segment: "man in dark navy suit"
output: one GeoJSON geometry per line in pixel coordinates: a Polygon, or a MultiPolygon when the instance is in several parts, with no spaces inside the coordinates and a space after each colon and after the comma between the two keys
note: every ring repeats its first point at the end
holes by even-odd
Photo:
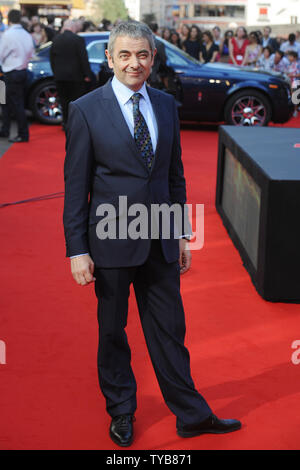
{"type": "Polygon", "coordinates": [[[198,393],[191,378],[189,353],[184,345],[185,321],[180,291],[180,274],[189,269],[191,257],[184,231],[184,211],[181,219],[170,221],[170,238],[164,236],[157,218],[158,230],[155,236],[141,237],[120,236],[122,222],[129,230],[133,213],[128,210],[128,220],[124,217],[125,209],[120,207],[120,196],[125,197],[129,208],[140,203],[150,212],[154,204],[178,205],[183,208],[186,201],[186,192],[181,153],[178,115],[173,97],[145,85],[156,53],[153,35],[147,26],[137,22],[125,22],[118,25],[111,33],[106,53],[109,65],[114,70],[114,78],[105,85],[70,104],[66,146],[64,223],[67,253],[71,260],[71,270],[76,283],[84,286],[94,281],[98,304],[99,338],[98,361],[99,384],[106,400],[106,409],[111,417],[110,436],[119,446],[128,446],[132,443],[134,414],[136,410],[136,381],[130,364],[131,354],[125,331],[127,321],[129,288],[133,283],[144,334],[154,370],[166,404],[177,418],[177,433],[184,438],[200,434],[229,432],[240,428],[241,422],[234,420],[220,420],[213,413],[203,397],[198,393]],[[117,236],[102,237],[101,223],[119,222],[117,236]],[[181,228],[175,238],[176,222],[181,228]]]}

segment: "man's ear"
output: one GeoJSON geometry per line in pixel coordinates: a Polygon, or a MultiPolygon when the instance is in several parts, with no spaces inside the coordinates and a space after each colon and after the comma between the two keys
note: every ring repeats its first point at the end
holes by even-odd
{"type": "Polygon", "coordinates": [[[109,68],[113,69],[114,64],[113,63],[113,57],[109,54],[108,50],[105,50],[105,54],[107,59],[109,68]]]}

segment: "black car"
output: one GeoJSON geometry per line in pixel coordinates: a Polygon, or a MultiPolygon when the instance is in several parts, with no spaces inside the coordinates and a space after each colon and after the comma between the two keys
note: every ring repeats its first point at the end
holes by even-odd
{"type": "MultiPolygon", "coordinates": [[[[254,125],[265,126],[271,121],[275,123],[285,123],[292,115],[294,107],[291,98],[290,85],[286,76],[276,73],[263,72],[255,69],[239,67],[221,63],[207,64],[202,64],[178,48],[159,38],[164,43],[167,57],[168,79],[168,87],[166,91],[174,95],[178,103],[180,119],[187,121],[218,122],[225,122],[232,125],[238,125],[250,126],[254,125]]],[[[49,54],[51,43],[46,43],[28,65],[29,80],[27,94],[27,106],[32,112],[35,118],[43,123],[54,124],[61,122],[61,110],[49,59],[49,54]]],[[[86,42],[87,51],[92,70],[96,78],[96,86],[102,84],[109,76],[105,55],[109,34],[105,32],[95,32],[91,33],[80,33],[86,42]]]]}

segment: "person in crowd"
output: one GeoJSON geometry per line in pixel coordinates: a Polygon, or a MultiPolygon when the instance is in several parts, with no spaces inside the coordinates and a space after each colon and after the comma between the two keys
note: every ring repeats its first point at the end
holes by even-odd
{"type": "Polygon", "coordinates": [[[97,31],[97,27],[92,21],[88,20],[83,22],[82,31],[83,32],[92,32],[97,31]]]}
{"type": "Polygon", "coordinates": [[[29,16],[24,15],[20,17],[22,18],[21,19],[20,23],[25,30],[30,33],[31,31],[31,23],[28,17],[29,16]]]}
{"type": "MultiPolygon", "coordinates": [[[[292,94],[300,88],[300,65],[297,52],[293,50],[287,52],[287,58],[289,62],[286,72],[291,81],[291,90],[292,94]]],[[[295,105],[294,116],[295,117],[297,117],[298,113],[298,105],[295,105]]]]}
{"type": "Polygon", "coordinates": [[[220,58],[219,60],[224,63],[228,63],[229,59],[229,42],[233,36],[234,34],[233,30],[227,30],[224,35],[223,39],[221,40],[220,47],[220,58]]]}
{"type": "Polygon", "coordinates": [[[170,29],[166,27],[162,29],[161,36],[164,40],[169,41],[170,39],[170,29]]]}
{"type": "Polygon", "coordinates": [[[269,46],[267,46],[263,48],[263,51],[256,64],[259,69],[266,71],[271,71],[272,69],[272,58],[271,60],[272,52],[272,48],[269,46]]]}
{"type": "Polygon", "coordinates": [[[175,30],[171,30],[170,41],[170,43],[174,45],[179,48],[182,48],[180,37],[179,33],[175,30]]]}
{"type": "Polygon", "coordinates": [[[71,20],[66,20],[60,34],[55,36],[50,49],[50,62],[62,108],[63,120],[63,128],[65,128],[68,118],[68,106],[70,102],[75,100],[86,93],[87,89],[87,84],[91,82],[92,76],[84,39],[76,34],[76,24],[71,20]]]}
{"type": "Polygon", "coordinates": [[[283,51],[279,50],[278,50],[274,53],[273,53],[270,59],[271,67],[272,70],[278,72],[282,73],[286,73],[289,62],[283,51]]]}
{"type": "Polygon", "coordinates": [[[215,26],[212,30],[213,38],[213,42],[220,47],[222,40],[222,35],[221,30],[219,26],[215,26]]]}
{"type": "Polygon", "coordinates": [[[39,24],[40,23],[40,19],[38,15],[34,15],[30,17],[30,23],[31,29],[35,24],[39,24]]]}
{"type": "Polygon", "coordinates": [[[271,37],[271,34],[272,30],[270,26],[266,26],[263,31],[262,44],[263,48],[267,47],[267,46],[271,48],[272,50],[272,52],[276,52],[279,48],[279,44],[276,39],[271,37]]]}
{"type": "Polygon", "coordinates": [[[44,44],[48,41],[45,27],[43,24],[39,23],[35,23],[31,28],[31,35],[33,39],[35,47],[37,48],[44,44]]]}
{"type": "Polygon", "coordinates": [[[75,30],[76,34],[78,34],[78,33],[83,31],[83,28],[84,20],[83,20],[79,18],[75,20],[72,21],[74,22],[75,30]]]}
{"type": "Polygon", "coordinates": [[[290,33],[288,37],[288,41],[285,42],[281,45],[280,50],[284,52],[286,55],[288,51],[293,51],[297,52],[298,56],[299,59],[300,57],[300,42],[299,44],[296,40],[296,36],[294,33],[290,33]]]}
{"type": "Polygon", "coordinates": [[[182,49],[190,55],[196,59],[199,60],[202,41],[202,37],[200,29],[195,25],[192,25],[190,29],[189,35],[187,40],[185,40],[182,44],[182,49]]]}
{"type": "MultiPolygon", "coordinates": [[[[176,419],[177,435],[187,438],[208,433],[228,433],[242,428],[238,420],[219,419],[213,412],[203,396],[198,391],[191,376],[189,352],[184,344],[185,328],[184,311],[180,291],[180,274],[189,270],[191,257],[186,231],[180,240],[173,236],[173,222],[170,237],[164,237],[160,222],[157,232],[160,238],[153,237],[151,226],[148,237],[107,237],[101,240],[94,221],[102,202],[118,200],[119,193],[129,198],[131,206],[139,204],[150,210],[153,203],[165,202],[166,194],[170,194],[170,203],[185,207],[186,186],[181,155],[179,124],[176,102],[172,96],[145,85],[151,69],[156,51],[153,35],[147,26],[136,22],[122,22],[111,33],[106,53],[109,65],[114,70],[114,77],[108,83],[70,104],[70,117],[68,123],[64,170],[65,192],[63,221],[66,244],[66,256],[71,258],[70,267],[74,280],[80,287],[93,283],[98,301],[99,340],[98,357],[98,375],[100,387],[106,402],[106,410],[110,417],[109,437],[120,447],[128,447],[133,443],[137,385],[131,363],[131,352],[125,329],[128,315],[128,298],[133,285],[149,353],[164,400],[176,419]],[[126,57],[120,57],[122,51],[126,51],[126,57]]],[[[155,413],[155,403],[151,403],[150,413],[155,413]]],[[[143,421],[139,429],[148,431],[143,421]]],[[[183,214],[179,225],[183,227],[185,218],[183,214]]]]}
{"type": "Polygon", "coordinates": [[[211,63],[216,62],[219,51],[219,46],[214,43],[213,35],[212,35],[211,31],[208,30],[203,33],[203,44],[201,45],[199,59],[202,63],[206,63],[211,62],[211,63]]]}
{"type": "Polygon", "coordinates": [[[21,26],[21,14],[19,10],[13,9],[8,12],[8,28],[3,34],[0,43],[0,63],[4,76],[4,80],[6,87],[6,104],[2,105],[2,127],[0,131],[0,137],[9,137],[11,122],[11,116],[14,115],[17,121],[18,135],[8,140],[14,143],[29,142],[29,129],[24,105],[25,101],[25,91],[27,79],[27,69],[28,63],[34,52],[34,45],[31,35],[21,26]]]}
{"type": "Polygon", "coordinates": [[[52,41],[57,32],[54,27],[55,17],[53,14],[51,14],[47,16],[47,24],[45,27],[45,29],[47,37],[47,41],[52,41]]]}
{"type": "Polygon", "coordinates": [[[256,31],[254,31],[250,33],[249,38],[249,43],[246,48],[244,57],[243,61],[241,65],[244,66],[244,65],[249,66],[255,66],[258,60],[262,53],[262,46],[261,46],[259,37],[256,31]]]}
{"type": "Polygon", "coordinates": [[[182,45],[189,37],[190,31],[190,27],[186,24],[184,22],[181,26],[179,33],[181,42],[182,45]]]}
{"type": "Polygon", "coordinates": [[[243,26],[237,27],[236,33],[234,37],[230,39],[229,44],[229,64],[239,65],[239,66],[243,64],[246,49],[249,43],[247,31],[243,26]]]}
{"type": "Polygon", "coordinates": [[[157,51],[149,78],[149,84],[156,88],[163,88],[168,89],[167,59],[165,47],[162,41],[157,40],[158,33],[159,29],[157,23],[151,23],[149,26],[154,36],[155,46],[157,51]]]}
{"type": "Polygon", "coordinates": [[[261,45],[262,45],[263,39],[263,34],[261,30],[257,30],[255,31],[258,37],[259,43],[261,45]]]}
{"type": "Polygon", "coordinates": [[[296,41],[300,43],[300,32],[298,29],[295,34],[296,36],[296,41]]]}

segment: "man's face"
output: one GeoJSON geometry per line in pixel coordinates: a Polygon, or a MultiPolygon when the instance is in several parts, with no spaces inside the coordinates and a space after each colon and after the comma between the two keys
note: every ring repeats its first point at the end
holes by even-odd
{"type": "Polygon", "coordinates": [[[274,57],[275,64],[278,64],[281,60],[282,59],[281,55],[276,52],[275,55],[275,59],[274,57]]]}
{"type": "Polygon", "coordinates": [[[270,33],[270,32],[269,28],[264,28],[264,37],[267,38],[269,37],[270,33]]]}
{"type": "Polygon", "coordinates": [[[116,38],[114,45],[113,53],[112,57],[106,49],[106,54],[109,67],[112,68],[117,79],[133,91],[138,91],[146,80],[150,74],[156,52],[156,49],[152,55],[148,40],[145,38],[133,38],[126,36],[120,36],[116,38]]]}

